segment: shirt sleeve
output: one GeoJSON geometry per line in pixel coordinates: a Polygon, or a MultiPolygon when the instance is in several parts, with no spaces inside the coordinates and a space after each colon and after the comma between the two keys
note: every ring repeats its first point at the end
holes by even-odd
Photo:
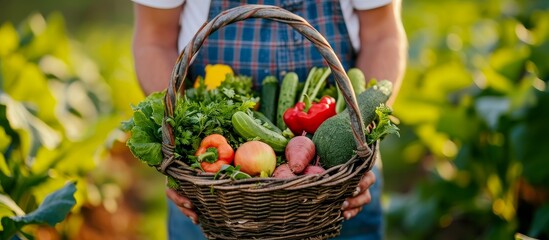
{"type": "Polygon", "coordinates": [[[174,8],[181,5],[186,1],[184,0],[131,0],[135,3],[154,8],[165,9],[166,9],[174,8]]]}
{"type": "Polygon", "coordinates": [[[377,8],[388,4],[393,0],[351,0],[353,8],[359,10],[365,10],[377,8]]]}

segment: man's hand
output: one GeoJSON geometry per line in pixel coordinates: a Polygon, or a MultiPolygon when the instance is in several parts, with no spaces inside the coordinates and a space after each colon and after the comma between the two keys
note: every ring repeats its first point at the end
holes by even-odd
{"type": "Polygon", "coordinates": [[[371,199],[369,188],[375,183],[376,179],[375,175],[372,171],[368,171],[361,179],[358,185],[356,190],[353,194],[353,197],[348,198],[342,205],[343,215],[346,220],[348,220],[356,216],[362,209],[364,205],[370,203],[371,199]]]}
{"type": "Polygon", "coordinates": [[[198,224],[198,217],[196,213],[193,209],[194,208],[190,200],[184,197],[179,195],[176,191],[170,188],[169,187],[166,191],[166,193],[167,197],[173,201],[178,208],[185,216],[189,217],[194,224],[198,224]]]}

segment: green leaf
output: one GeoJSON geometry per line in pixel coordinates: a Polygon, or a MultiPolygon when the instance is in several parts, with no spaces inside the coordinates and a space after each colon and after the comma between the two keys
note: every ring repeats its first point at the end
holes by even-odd
{"type": "Polygon", "coordinates": [[[231,165],[222,165],[221,169],[214,175],[214,179],[216,179],[221,176],[219,175],[222,174],[228,174],[229,177],[234,180],[238,180],[251,178],[251,176],[246,173],[240,171],[240,166],[235,167],[231,165]]]}
{"type": "Polygon", "coordinates": [[[378,140],[383,139],[387,135],[391,134],[395,134],[399,137],[399,128],[393,124],[389,117],[392,113],[392,109],[384,104],[380,104],[380,106],[376,107],[377,121],[376,127],[372,129],[372,130],[368,136],[368,143],[371,144],[378,140]]]}
{"type": "MultiPolygon", "coordinates": [[[[10,239],[26,225],[35,224],[48,224],[52,226],[64,220],[76,202],[74,195],[76,191],[75,183],[72,182],[67,184],[62,188],[48,195],[36,210],[26,215],[25,216],[21,209],[16,212],[17,216],[9,217],[3,217],[1,220],[3,231],[0,231],[0,239],[10,239]]],[[[8,199],[3,197],[3,200],[8,199]]],[[[5,204],[5,201],[1,202],[5,204]]]]}
{"type": "Polygon", "coordinates": [[[151,136],[141,127],[137,125],[132,130],[132,135],[127,144],[133,154],[140,160],[145,162],[150,165],[154,166],[160,164],[162,160],[162,147],[161,143],[157,141],[151,136]]]}
{"type": "Polygon", "coordinates": [[[54,149],[59,145],[62,139],[60,134],[40,119],[32,114],[23,104],[13,99],[8,94],[0,94],[0,103],[6,105],[6,116],[12,128],[18,130],[19,130],[26,135],[21,134],[23,139],[23,151],[31,159],[35,156],[39,147],[43,146],[49,149],[54,149]]]}
{"type": "MultiPolygon", "coordinates": [[[[225,79],[217,89],[225,89],[223,88],[229,89],[233,89],[236,94],[239,95],[248,95],[252,94],[253,85],[252,80],[252,78],[247,76],[236,76],[232,74],[227,74],[225,79]]],[[[225,90],[223,91],[226,95],[225,90]]]]}
{"type": "MultiPolygon", "coordinates": [[[[152,138],[154,139],[155,134],[156,136],[157,128],[158,130],[159,126],[155,125],[153,121],[144,112],[140,111],[136,111],[134,114],[133,119],[135,127],[138,127],[145,132],[152,138]]],[[[133,132],[133,127],[132,130],[133,132]]]]}
{"type": "Polygon", "coordinates": [[[162,125],[162,121],[164,117],[165,108],[163,103],[161,99],[157,99],[153,102],[152,107],[152,115],[150,116],[156,125],[160,126],[162,125]]]}
{"type": "Polygon", "coordinates": [[[179,185],[176,179],[170,176],[167,176],[167,186],[172,189],[176,189],[179,188],[179,185]]]}
{"type": "Polygon", "coordinates": [[[235,96],[235,91],[233,89],[223,88],[222,90],[223,94],[224,94],[229,98],[234,98],[235,96]]]}
{"type": "Polygon", "coordinates": [[[122,121],[120,127],[121,130],[125,132],[127,132],[131,131],[131,130],[135,124],[134,123],[133,119],[133,118],[126,121],[122,121]]]}
{"type": "Polygon", "coordinates": [[[60,189],[48,195],[36,210],[26,215],[13,217],[12,220],[19,223],[30,224],[46,223],[52,226],[59,222],[63,221],[72,208],[76,203],[74,196],[76,189],[75,183],[71,182],[60,189]]]}

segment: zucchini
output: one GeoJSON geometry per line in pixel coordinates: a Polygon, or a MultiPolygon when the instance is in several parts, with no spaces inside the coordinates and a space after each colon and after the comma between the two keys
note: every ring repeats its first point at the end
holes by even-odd
{"type": "Polygon", "coordinates": [[[277,109],[277,114],[276,123],[279,129],[285,129],[286,125],[283,119],[283,115],[286,110],[294,106],[297,93],[297,89],[299,81],[298,76],[295,72],[287,72],[284,77],[280,88],[278,108],[277,109]]]}
{"type": "MultiPolygon", "coordinates": [[[[328,119],[321,124],[313,136],[313,141],[322,166],[328,168],[345,163],[352,158],[355,153],[356,145],[350,124],[350,117],[347,109],[328,119]]],[[[357,101],[363,121],[367,125],[374,121],[376,117],[375,109],[382,103],[385,103],[389,98],[392,92],[392,82],[384,80],[377,83],[362,93],[357,96],[357,101]]]]}
{"type": "Polygon", "coordinates": [[[246,139],[256,139],[265,143],[272,147],[275,152],[284,152],[286,146],[289,141],[283,135],[274,131],[270,130],[263,126],[258,123],[253,117],[242,111],[238,111],[233,114],[231,120],[234,128],[237,134],[246,139]]]}
{"type": "Polygon", "coordinates": [[[269,119],[270,122],[275,122],[276,120],[277,105],[278,91],[279,83],[278,79],[274,76],[268,76],[263,79],[262,83],[261,96],[260,111],[265,117],[269,119]]]}

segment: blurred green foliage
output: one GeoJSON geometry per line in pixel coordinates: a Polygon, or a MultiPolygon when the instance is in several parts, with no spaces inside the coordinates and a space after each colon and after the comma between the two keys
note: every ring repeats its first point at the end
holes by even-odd
{"type": "Polygon", "coordinates": [[[387,181],[389,237],[412,239],[509,239],[518,231],[533,237],[549,237],[549,223],[542,212],[547,212],[547,203],[534,209],[540,217],[529,219],[519,218],[521,207],[519,196],[520,182],[547,190],[549,174],[546,170],[549,141],[544,135],[548,132],[549,112],[548,92],[549,66],[545,58],[549,55],[549,1],[520,1],[500,0],[478,1],[425,1],[404,1],[403,17],[410,44],[408,67],[402,89],[394,106],[396,116],[400,119],[403,137],[383,146],[385,172],[387,181]]]}
{"type": "MultiPolygon", "coordinates": [[[[98,26],[77,32],[83,40],[78,40],[68,33],[64,16],[58,12],[53,12],[45,18],[40,14],[32,14],[18,24],[6,22],[0,24],[0,147],[3,153],[0,157],[0,193],[4,201],[0,201],[0,218],[18,216],[34,211],[47,195],[60,188],[67,182],[76,182],[76,205],[67,221],[56,226],[61,238],[77,239],[78,226],[83,226],[83,208],[100,207],[116,214],[123,192],[136,188],[134,184],[151,189],[136,193],[135,198],[121,204],[139,204],[138,200],[146,203],[151,208],[144,208],[142,212],[150,212],[149,218],[136,219],[131,223],[148,226],[136,228],[135,236],[144,235],[148,238],[163,238],[165,231],[154,231],[163,225],[164,214],[163,179],[158,173],[158,181],[131,179],[137,177],[115,171],[120,164],[114,161],[117,146],[123,145],[125,134],[118,129],[120,122],[132,115],[130,104],[136,104],[144,97],[135,79],[130,49],[131,27],[112,24],[106,31],[98,26]],[[146,182],[157,185],[148,186],[142,182],[146,182]]],[[[133,169],[123,168],[124,172],[135,171],[137,176],[143,173],[140,165],[133,169]]],[[[2,229],[13,231],[12,225],[2,221],[2,229]]],[[[37,228],[26,228],[20,234],[32,234],[37,228]]],[[[38,221],[25,221],[29,223],[42,223],[38,221]]]]}
{"type": "Polygon", "coordinates": [[[53,13],[62,14],[66,20],[66,26],[72,34],[78,33],[81,29],[95,28],[99,26],[106,29],[114,24],[130,25],[132,21],[132,1],[92,0],[81,0],[77,1],[71,0],[54,0],[50,1],[30,0],[2,0],[0,3],[0,22],[8,22],[19,23],[23,21],[33,14],[38,13],[47,16],[53,13]]]}

